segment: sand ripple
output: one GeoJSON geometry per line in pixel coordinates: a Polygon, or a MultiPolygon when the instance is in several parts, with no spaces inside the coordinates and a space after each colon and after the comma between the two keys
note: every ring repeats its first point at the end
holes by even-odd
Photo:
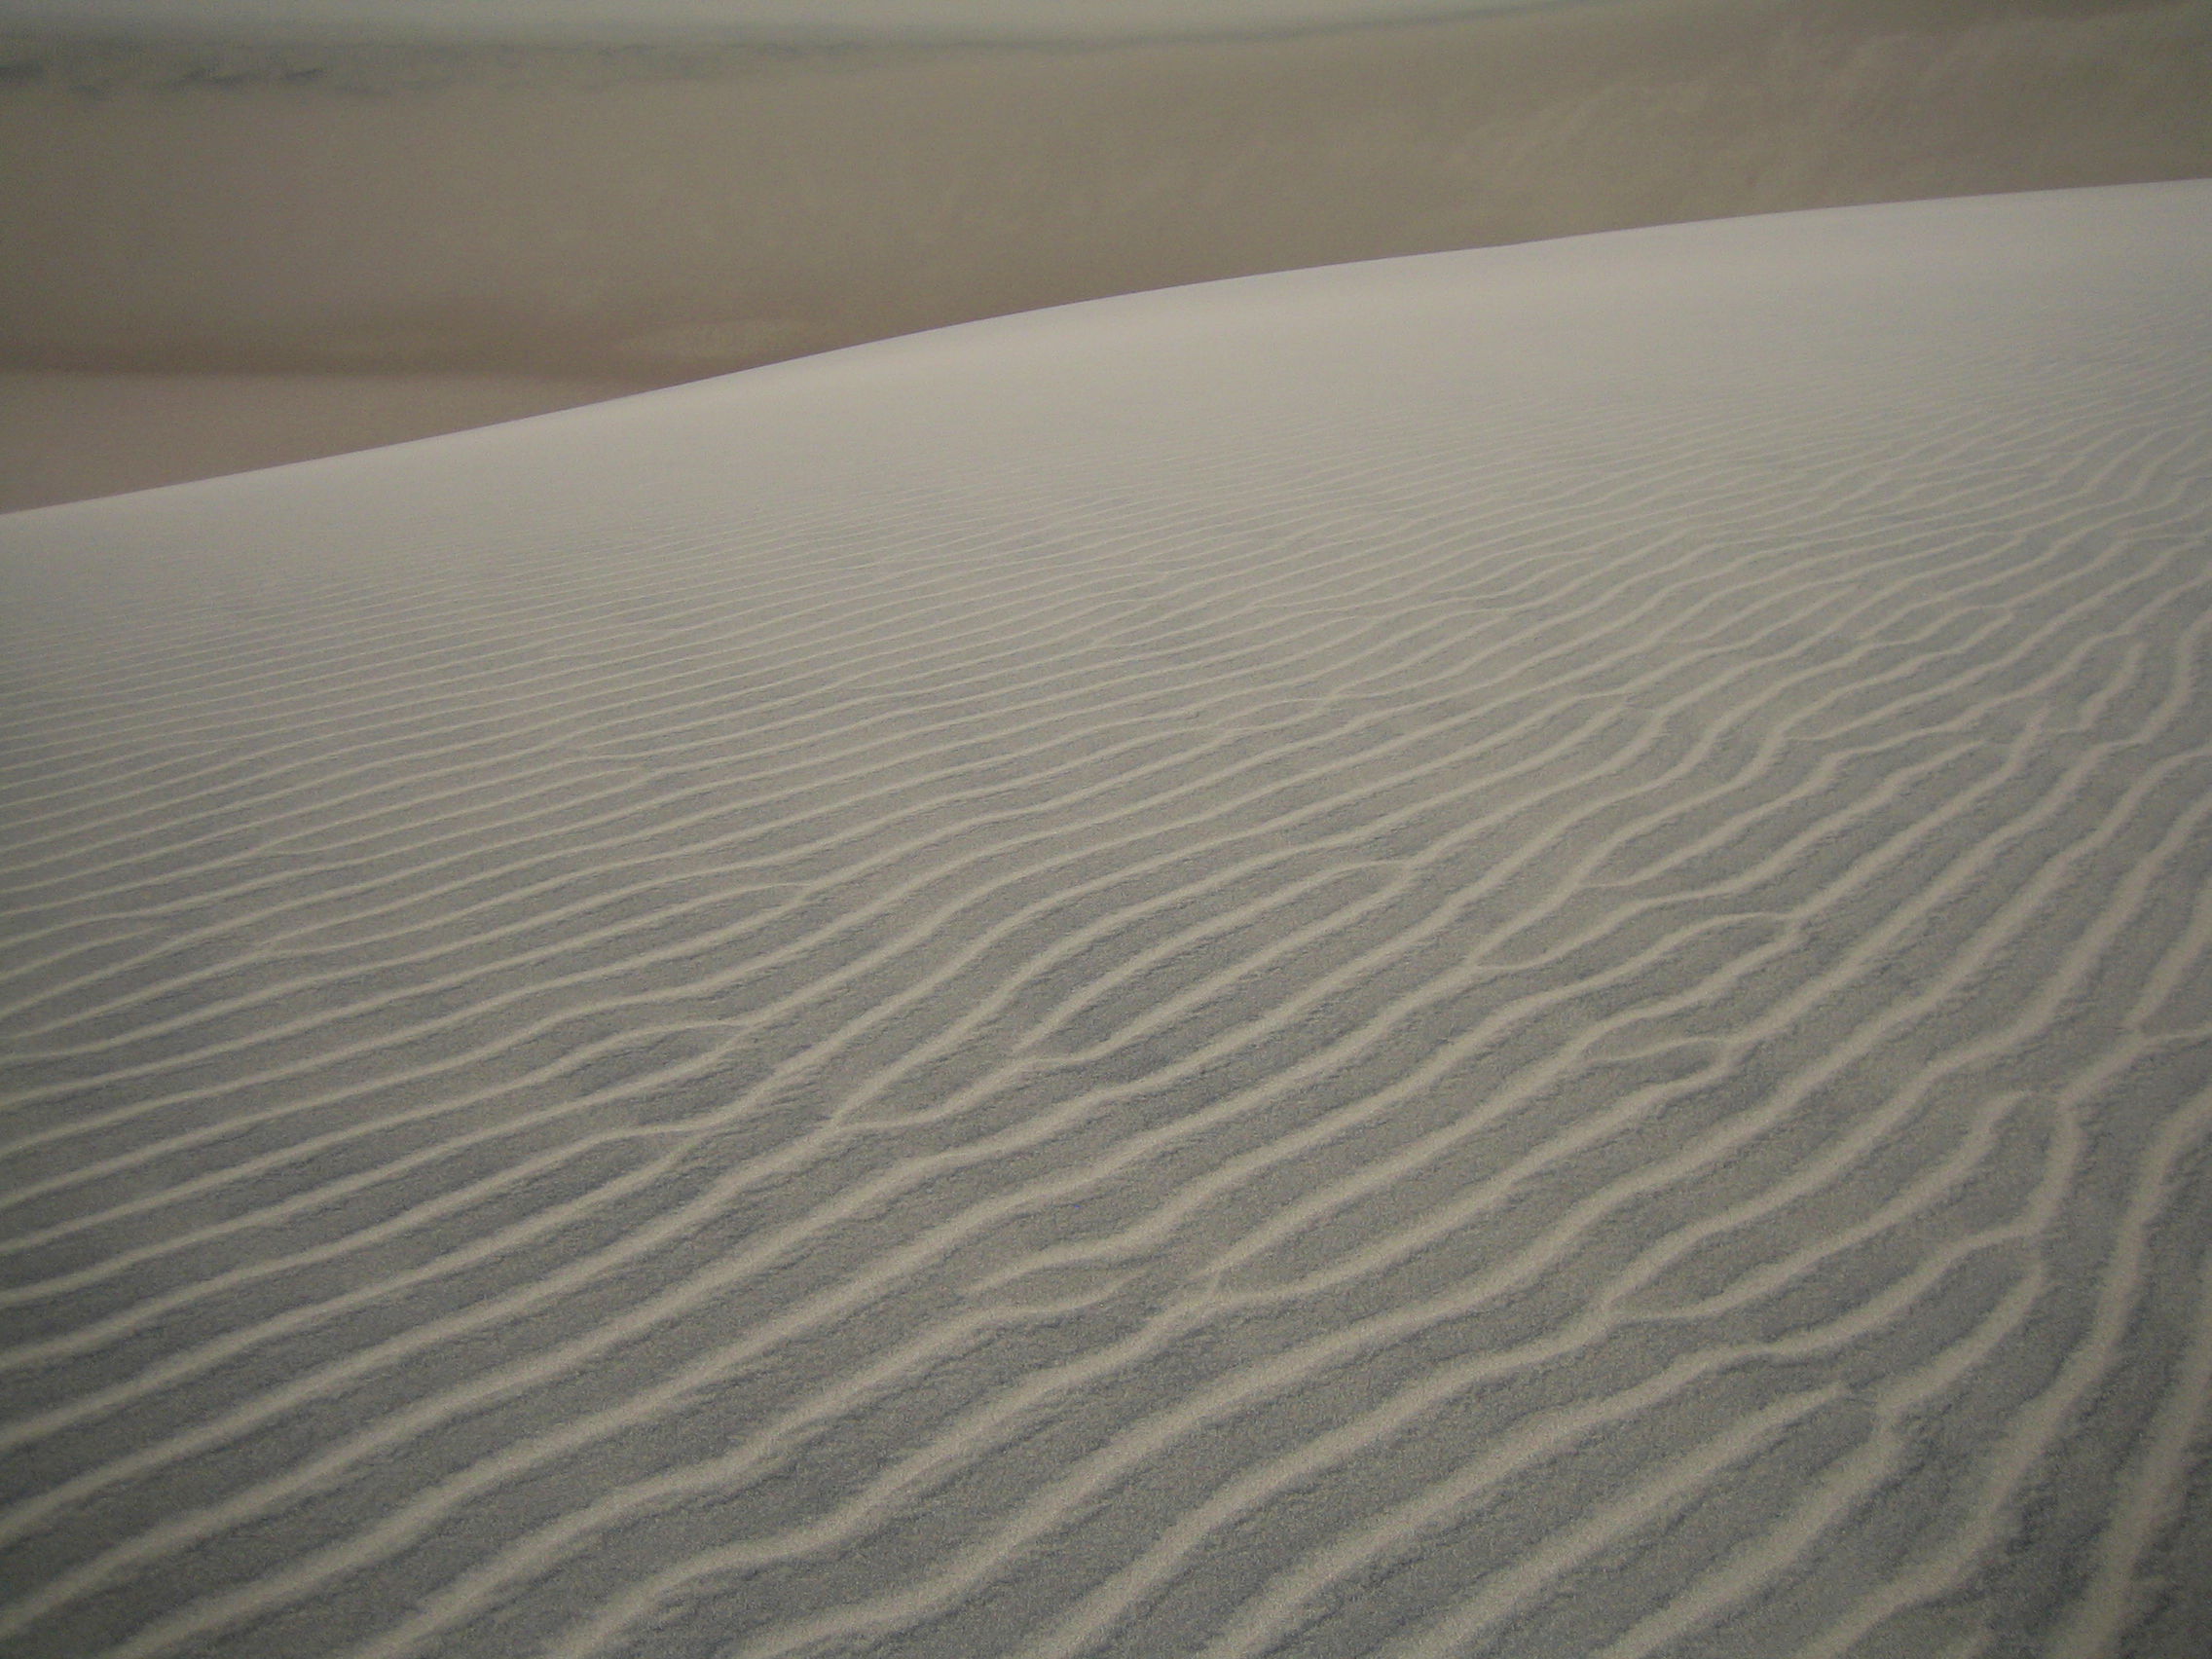
{"type": "Polygon", "coordinates": [[[1504,1655],[2188,1654],[2212,1616],[2212,185],[2180,184],[1792,215],[1250,279],[974,325],[447,440],[0,521],[8,840],[0,1164],[0,1643],[31,1656],[1504,1655]]]}

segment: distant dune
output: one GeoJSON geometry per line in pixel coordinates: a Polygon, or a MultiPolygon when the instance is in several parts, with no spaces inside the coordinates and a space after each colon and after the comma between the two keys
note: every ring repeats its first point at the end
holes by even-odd
{"type": "Polygon", "coordinates": [[[507,371],[678,379],[1032,307],[1264,271],[1803,206],[2212,174],[2212,4],[1985,17],[1972,8],[1728,0],[1636,0],[1551,8],[1434,25],[1122,48],[874,49],[796,54],[749,49],[18,47],[36,77],[0,95],[0,184],[12,205],[0,264],[9,368],[507,371]]]}
{"type": "MultiPolygon", "coordinates": [[[[450,376],[518,376],[517,408],[562,379],[659,386],[986,315],[1224,276],[1669,222],[1866,202],[2212,175],[2212,0],[1596,0],[1445,21],[1160,44],[793,49],[642,43],[622,47],[76,41],[23,37],[0,44],[0,428],[54,433],[56,406],[88,411],[73,451],[113,456],[94,476],[53,461],[54,443],[0,437],[0,506],[208,471],[213,440],[120,448],[102,430],[159,431],[183,375],[360,375],[364,405],[396,411],[401,375],[427,374],[417,432],[454,425],[450,376]],[[56,392],[21,377],[100,374],[56,392]]],[[[241,466],[357,445],[362,423],[316,423],[297,397],[250,428],[251,398],[209,381],[209,432],[241,466]]]]}
{"type": "Polygon", "coordinates": [[[2212,183],[2171,183],[1753,217],[1260,277],[982,322],[417,445],[0,519],[5,917],[0,1645],[20,1659],[1314,1655],[2194,1656],[2212,1611],[2212,183]]]}
{"type": "Polygon", "coordinates": [[[763,41],[903,42],[1066,41],[1217,35],[1437,18],[1588,0],[0,0],[0,28],[39,27],[207,38],[398,39],[404,41],[763,41]]]}

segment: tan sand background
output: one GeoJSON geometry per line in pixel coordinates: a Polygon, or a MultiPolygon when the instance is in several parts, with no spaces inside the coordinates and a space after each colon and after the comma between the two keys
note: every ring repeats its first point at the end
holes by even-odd
{"type": "Polygon", "coordinates": [[[1116,46],[844,49],[134,45],[15,39],[0,49],[0,506],[28,506],[425,435],[979,316],[1212,277],[1673,221],[1864,202],[2212,174],[2212,0],[1598,0],[1526,13],[1252,40],[1116,46]]]}

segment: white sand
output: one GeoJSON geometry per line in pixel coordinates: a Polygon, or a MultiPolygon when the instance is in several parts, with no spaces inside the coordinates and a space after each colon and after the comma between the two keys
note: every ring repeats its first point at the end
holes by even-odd
{"type": "MultiPolygon", "coordinates": [[[[374,404],[394,411],[405,374],[593,378],[663,385],[982,315],[1208,278],[1647,224],[1842,203],[2212,174],[2212,0],[2053,5],[2042,0],[1604,0],[1441,23],[1164,45],[920,50],[322,48],[0,43],[0,371],[123,375],[376,374],[374,404]]],[[[57,448],[84,489],[145,483],[115,436],[177,406],[179,382],[106,380],[103,409],[135,383],[154,394],[107,424],[57,426],[54,390],[23,402],[0,383],[0,508],[52,498],[6,477],[52,476],[57,448]]],[[[197,442],[212,467],[268,464],[350,444],[365,418],[289,421],[286,441],[261,441],[218,380],[197,442]]],[[[448,394],[429,382],[414,436],[445,429],[448,394]]]]}
{"type": "Polygon", "coordinates": [[[0,520],[6,776],[6,1352],[0,1641],[21,1658],[583,1655],[2186,1655],[2212,1619],[2212,184],[2171,184],[1747,219],[1250,279],[986,322],[421,444],[0,520]]]}

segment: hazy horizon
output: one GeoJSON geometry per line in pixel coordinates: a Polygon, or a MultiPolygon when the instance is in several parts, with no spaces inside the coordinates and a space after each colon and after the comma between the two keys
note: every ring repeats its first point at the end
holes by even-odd
{"type": "Polygon", "coordinates": [[[471,42],[834,40],[856,42],[1036,40],[1068,41],[1220,35],[1373,22],[1445,20],[1488,13],[1593,3],[1589,0],[0,0],[0,32],[92,33],[156,37],[234,37],[471,42]]]}

